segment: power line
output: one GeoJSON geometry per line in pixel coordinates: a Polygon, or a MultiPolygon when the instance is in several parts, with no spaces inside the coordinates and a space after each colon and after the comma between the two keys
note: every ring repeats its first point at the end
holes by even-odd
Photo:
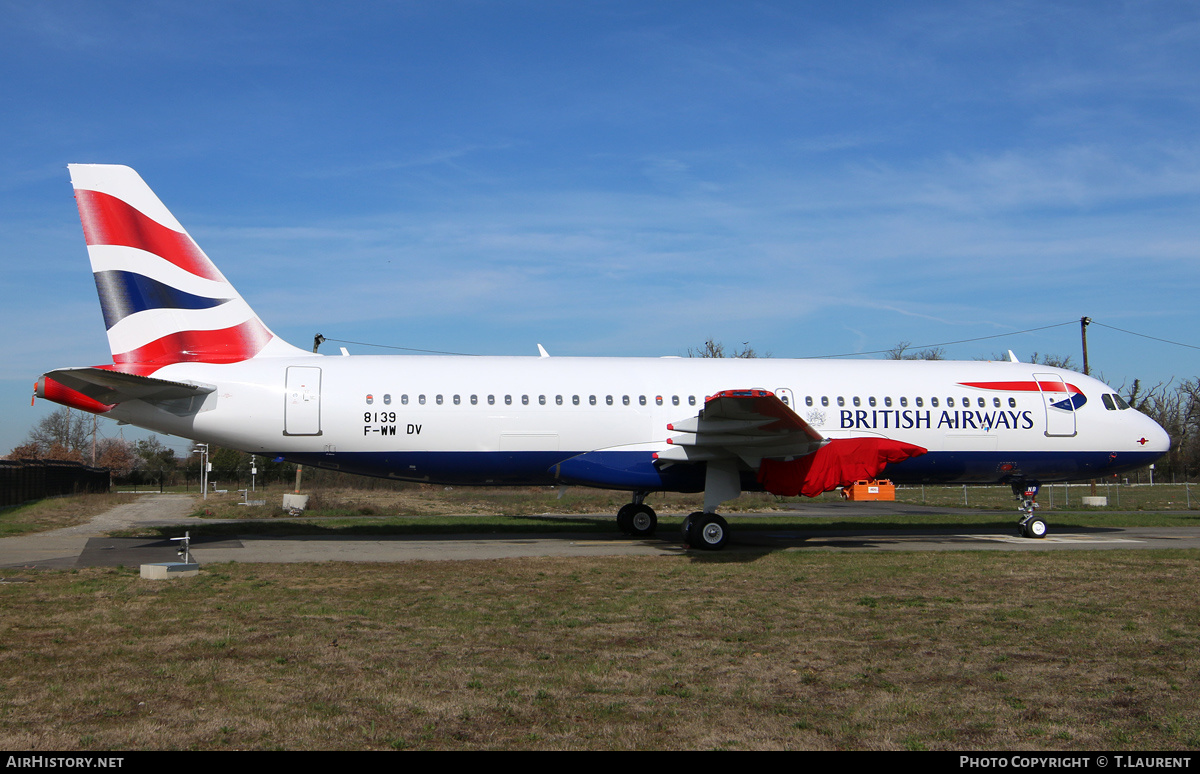
{"type": "MultiPolygon", "coordinates": [[[[993,335],[937,343],[911,346],[913,350],[922,350],[1009,337],[1067,326],[1078,325],[1078,319],[1065,322],[993,335]]],[[[459,356],[480,356],[476,353],[462,353],[378,344],[322,337],[323,340],[340,343],[428,354],[459,356]]],[[[1098,322],[1092,317],[1090,323],[1131,335],[1177,346],[1200,350],[1200,346],[1183,343],[1135,332],[1098,322]]],[[[863,356],[892,353],[895,348],[870,351],[808,356],[812,359],[826,359],[863,356]]]]}
{"type": "MultiPolygon", "coordinates": [[[[919,350],[987,340],[1012,336],[1060,327],[1078,324],[1078,320],[1072,320],[1067,322],[1018,331],[961,340],[915,346],[910,348],[919,350]]],[[[812,359],[825,359],[889,353],[893,352],[895,348],[891,349],[817,356],[812,356],[812,359]]]]}
{"type": "Polygon", "coordinates": [[[1160,338],[1123,329],[1097,322],[1093,318],[1092,324],[1118,331],[1131,335],[1187,348],[1196,349],[1200,349],[1200,346],[1193,345],[1160,338]]]}
{"type": "Polygon", "coordinates": [[[465,353],[441,351],[395,346],[336,339],[336,338],[321,337],[321,341],[328,341],[349,344],[406,351],[430,354],[461,356],[479,356],[474,353],[465,353]]]}

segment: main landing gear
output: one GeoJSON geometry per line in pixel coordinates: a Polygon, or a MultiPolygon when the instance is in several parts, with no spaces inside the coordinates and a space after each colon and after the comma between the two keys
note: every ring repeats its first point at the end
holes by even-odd
{"type": "MultiPolygon", "coordinates": [[[[684,518],[682,529],[684,541],[689,547],[706,550],[717,550],[723,548],[728,541],[729,528],[725,519],[718,514],[697,511],[684,518]]],[[[618,527],[623,534],[639,537],[648,537],[654,534],[657,528],[657,517],[655,511],[643,502],[648,492],[639,492],[634,497],[634,501],[622,507],[617,514],[618,527]]]]}
{"type": "Polygon", "coordinates": [[[622,533],[636,537],[647,537],[653,535],[657,528],[657,517],[655,511],[647,505],[643,504],[648,492],[639,492],[634,495],[633,501],[620,509],[617,514],[618,528],[622,533]]]}
{"type": "Polygon", "coordinates": [[[1012,483],[1012,491],[1021,504],[1018,510],[1021,516],[1018,522],[1019,533],[1021,537],[1043,539],[1047,533],[1047,525],[1044,519],[1035,515],[1038,505],[1035,499],[1041,486],[1036,482],[1012,483]]]}
{"type": "MultiPolygon", "coordinates": [[[[685,543],[692,548],[706,550],[719,550],[727,544],[730,533],[728,522],[714,511],[721,503],[738,497],[741,492],[739,467],[735,460],[707,462],[704,495],[704,510],[692,513],[684,519],[682,531],[685,543]]],[[[621,532],[637,537],[648,537],[657,530],[657,518],[655,512],[643,502],[649,491],[636,492],[632,502],[622,507],[617,514],[618,526],[621,532]]]]}
{"type": "Polygon", "coordinates": [[[697,511],[687,516],[684,520],[682,528],[685,543],[692,548],[707,550],[719,550],[725,546],[729,536],[729,528],[725,519],[716,513],[708,513],[697,511]]]}

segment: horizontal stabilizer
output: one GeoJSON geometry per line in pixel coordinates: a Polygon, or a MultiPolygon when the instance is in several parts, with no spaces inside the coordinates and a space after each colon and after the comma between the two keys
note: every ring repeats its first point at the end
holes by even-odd
{"type": "Polygon", "coordinates": [[[215,386],[172,381],[92,367],[61,369],[45,373],[38,382],[38,396],[54,400],[54,394],[48,387],[48,382],[55,382],[102,404],[111,405],[134,400],[157,402],[184,399],[204,395],[215,391],[215,386]]]}

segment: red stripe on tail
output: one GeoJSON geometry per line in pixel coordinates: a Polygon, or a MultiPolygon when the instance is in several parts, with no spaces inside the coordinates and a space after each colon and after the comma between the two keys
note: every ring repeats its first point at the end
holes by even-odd
{"type": "Polygon", "coordinates": [[[225,363],[240,362],[254,357],[272,339],[272,334],[255,318],[235,326],[218,330],[190,330],[170,334],[130,351],[114,355],[114,363],[119,366],[117,370],[125,371],[124,365],[134,364],[140,367],[151,367],[150,373],[165,365],[182,362],[225,363]]]}
{"type": "Polygon", "coordinates": [[[145,215],[122,200],[105,193],[87,190],[76,190],[76,197],[87,245],[112,245],[132,247],[152,253],[190,273],[213,281],[225,281],[219,272],[189,236],[162,225],[145,215]]]}

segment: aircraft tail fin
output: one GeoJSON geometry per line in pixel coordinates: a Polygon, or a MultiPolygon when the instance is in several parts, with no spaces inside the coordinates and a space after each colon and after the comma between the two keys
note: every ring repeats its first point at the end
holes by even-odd
{"type": "Polygon", "coordinates": [[[127,166],[69,164],[69,168],[116,370],[147,375],[166,365],[183,362],[234,363],[260,356],[309,354],[280,340],[264,324],[137,173],[127,166]]]}

